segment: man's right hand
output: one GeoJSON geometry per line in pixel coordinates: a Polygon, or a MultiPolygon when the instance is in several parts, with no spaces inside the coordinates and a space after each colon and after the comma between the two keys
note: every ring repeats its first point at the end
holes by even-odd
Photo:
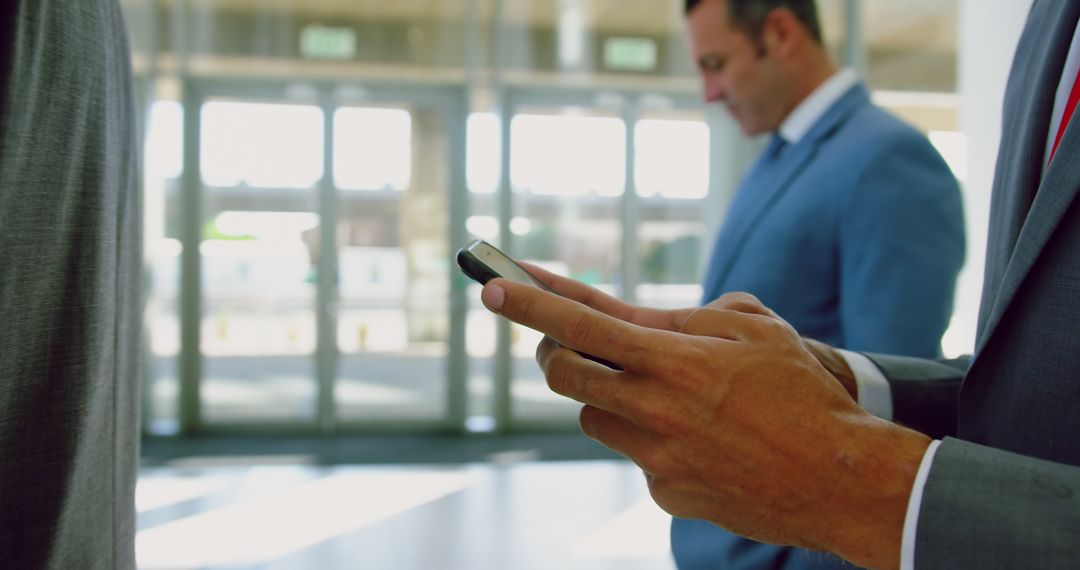
{"type": "Polygon", "coordinates": [[[660,506],[675,516],[705,519],[744,536],[760,541],[830,551],[868,568],[894,568],[898,565],[904,518],[915,474],[930,441],[926,436],[869,415],[805,346],[796,331],[749,295],[733,295],[724,300],[735,309],[708,307],[681,312],[640,309],[559,278],[551,284],[566,297],[498,278],[485,285],[481,298],[489,310],[547,335],[538,348],[537,359],[552,390],[584,404],[580,418],[583,433],[636,462],[645,473],[652,496],[660,506]],[[618,372],[580,357],[580,351],[621,364],[618,372]]]}
{"type": "MultiPolygon", "coordinates": [[[[856,402],[858,400],[858,390],[854,374],[846,361],[836,349],[815,339],[803,338],[802,342],[805,349],[812,354],[827,371],[831,373],[856,402]]],[[[782,318],[751,295],[746,293],[734,292],[723,295],[716,300],[708,304],[704,308],[728,310],[752,314],[760,314],[782,320],[782,318]]],[[[688,330],[685,324],[679,331],[689,334],[695,334],[694,330],[688,330]]],[[[689,322],[689,317],[684,323],[689,322]]]]}

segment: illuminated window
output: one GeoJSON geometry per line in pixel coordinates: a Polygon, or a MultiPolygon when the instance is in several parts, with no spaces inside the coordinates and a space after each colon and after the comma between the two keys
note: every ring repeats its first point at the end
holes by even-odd
{"type": "Polygon", "coordinates": [[[480,193],[494,193],[499,184],[501,148],[500,139],[500,131],[498,117],[491,113],[471,113],[467,121],[467,162],[466,171],[468,188],[473,192],[480,193]]]}
{"type": "Polygon", "coordinates": [[[625,185],[625,126],[622,120],[616,118],[521,114],[514,117],[510,126],[514,152],[511,158],[511,178],[513,187],[536,194],[559,195],[584,195],[593,194],[612,197],[622,195],[625,185]]]}
{"type": "Polygon", "coordinates": [[[340,108],[334,114],[334,174],[336,185],[344,190],[385,190],[404,191],[409,187],[411,179],[412,157],[412,118],[409,112],[401,109],[359,108],[340,108]]]}
{"type": "Polygon", "coordinates": [[[312,106],[215,101],[206,103],[202,111],[202,179],[207,186],[227,187],[244,185],[259,188],[309,188],[314,186],[323,175],[323,115],[319,108],[312,106]]]}
{"type": "Polygon", "coordinates": [[[650,120],[638,120],[635,129],[636,161],[635,174],[638,194],[645,197],[660,196],[667,198],[703,198],[707,195],[709,179],[709,129],[705,123],[698,121],[672,120],[650,120]]]}
{"type": "Polygon", "coordinates": [[[176,101],[161,100],[153,103],[151,107],[147,137],[145,167],[148,175],[154,178],[178,178],[182,172],[183,150],[183,110],[181,104],[176,101]]]}

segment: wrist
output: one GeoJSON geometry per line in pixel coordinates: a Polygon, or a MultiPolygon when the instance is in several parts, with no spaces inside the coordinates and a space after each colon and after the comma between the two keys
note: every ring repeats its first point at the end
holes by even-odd
{"type": "Polygon", "coordinates": [[[920,464],[932,440],[921,433],[886,422],[874,419],[871,426],[863,426],[851,441],[858,442],[857,448],[849,450],[850,459],[846,462],[858,484],[847,495],[849,500],[843,501],[843,509],[833,513],[836,517],[830,526],[832,531],[826,539],[827,549],[862,567],[878,569],[895,569],[900,565],[904,525],[911,493],[920,464]]]}

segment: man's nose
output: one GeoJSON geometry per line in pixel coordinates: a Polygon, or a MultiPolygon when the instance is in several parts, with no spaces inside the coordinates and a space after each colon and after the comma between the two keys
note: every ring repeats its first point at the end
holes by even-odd
{"type": "Polygon", "coordinates": [[[704,83],[703,96],[706,103],[722,102],[726,97],[726,91],[720,82],[716,81],[705,81],[704,83]]]}

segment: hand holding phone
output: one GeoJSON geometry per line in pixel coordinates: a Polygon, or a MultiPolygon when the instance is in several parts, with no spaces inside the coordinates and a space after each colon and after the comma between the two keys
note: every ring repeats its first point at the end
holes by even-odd
{"type": "MultiPolygon", "coordinates": [[[[457,254],[457,262],[462,271],[468,276],[481,284],[485,284],[491,279],[498,277],[507,279],[520,283],[540,288],[552,293],[559,294],[549,286],[526,269],[492,245],[482,240],[474,240],[459,250],[457,254]]],[[[621,366],[607,360],[584,353],[578,352],[582,357],[607,366],[615,370],[622,370],[621,366]]]]}

